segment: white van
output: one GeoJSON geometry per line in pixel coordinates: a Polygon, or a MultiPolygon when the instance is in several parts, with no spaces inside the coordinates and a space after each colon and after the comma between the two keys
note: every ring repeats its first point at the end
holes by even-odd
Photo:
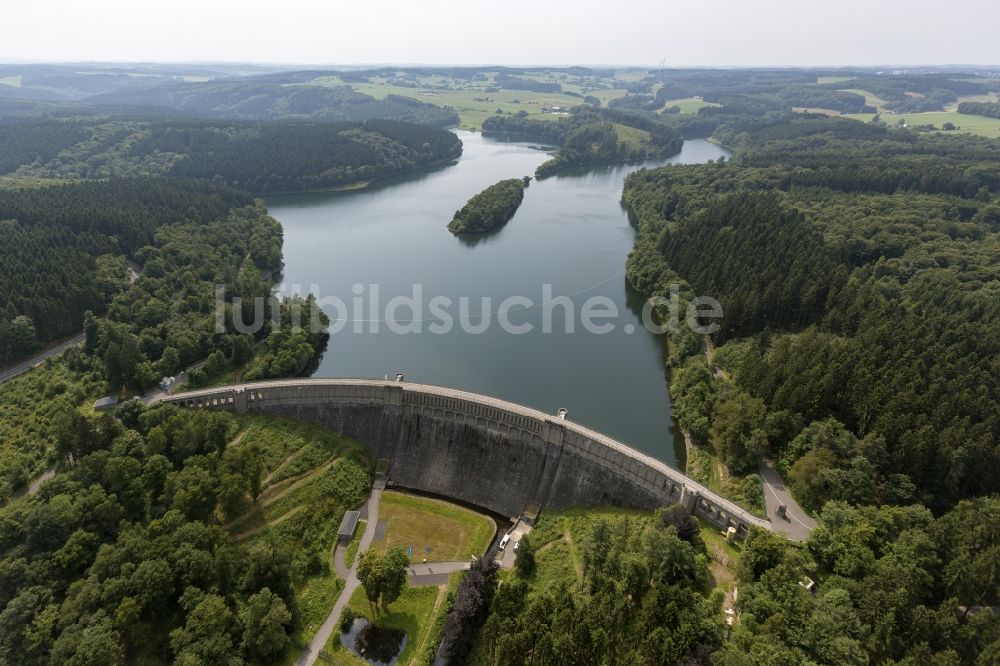
{"type": "Polygon", "coordinates": [[[499,549],[500,551],[504,551],[510,539],[510,535],[508,534],[503,536],[499,545],[499,549]]]}

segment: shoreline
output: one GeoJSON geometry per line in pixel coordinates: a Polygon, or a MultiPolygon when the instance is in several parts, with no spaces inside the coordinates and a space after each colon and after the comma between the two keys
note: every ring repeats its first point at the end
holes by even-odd
{"type": "Polygon", "coordinates": [[[367,180],[353,181],[345,184],[298,190],[285,190],[281,191],[253,193],[255,197],[262,198],[280,196],[308,194],[326,192],[337,192],[362,191],[391,179],[439,167],[460,160],[462,151],[457,156],[445,158],[423,165],[417,166],[401,171],[367,180]]]}

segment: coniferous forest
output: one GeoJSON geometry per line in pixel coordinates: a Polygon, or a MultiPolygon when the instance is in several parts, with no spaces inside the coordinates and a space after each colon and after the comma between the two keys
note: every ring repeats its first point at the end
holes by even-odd
{"type": "Polygon", "coordinates": [[[28,178],[97,179],[143,175],[199,179],[260,194],[328,188],[365,182],[457,158],[461,153],[461,141],[451,132],[394,120],[373,119],[362,122],[317,123],[294,122],[260,123],[206,121],[102,119],[22,120],[0,125],[0,173],[28,178]]]}

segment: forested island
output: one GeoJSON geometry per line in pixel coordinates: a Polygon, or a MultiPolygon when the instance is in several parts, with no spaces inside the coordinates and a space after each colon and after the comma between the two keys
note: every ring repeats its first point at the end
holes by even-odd
{"type": "Polygon", "coordinates": [[[93,179],[142,175],[197,179],[261,194],[320,189],[362,183],[460,157],[462,142],[451,132],[394,120],[374,119],[363,122],[311,123],[289,121],[260,123],[98,117],[93,119],[51,120],[21,120],[0,125],[0,174],[24,178],[93,179]]]}
{"type": "Polygon", "coordinates": [[[454,234],[471,234],[487,232],[504,224],[512,218],[523,200],[524,191],[528,178],[502,180],[472,197],[455,215],[447,228],[454,234]]]}

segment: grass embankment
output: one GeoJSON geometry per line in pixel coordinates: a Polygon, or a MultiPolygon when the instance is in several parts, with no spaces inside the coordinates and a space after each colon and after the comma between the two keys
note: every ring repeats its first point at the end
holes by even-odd
{"type": "Polygon", "coordinates": [[[362,502],[370,490],[369,460],[362,446],[355,441],[321,427],[287,418],[256,416],[241,416],[241,429],[229,446],[252,448],[263,467],[262,490],[256,502],[242,515],[231,521],[228,527],[235,540],[250,544],[259,539],[273,539],[293,548],[300,575],[294,587],[301,618],[282,663],[292,664],[299,657],[329,613],[344,583],[333,572],[331,557],[337,529],[345,511],[362,502]]]}
{"type": "Polygon", "coordinates": [[[437,499],[427,498],[395,491],[388,491],[382,495],[378,519],[389,523],[383,540],[374,546],[385,550],[392,547],[413,548],[411,562],[421,562],[425,557],[432,562],[468,560],[473,556],[482,556],[495,534],[495,526],[492,520],[471,510],[437,499]],[[430,548],[429,554],[425,550],[426,546],[430,548]]]}

